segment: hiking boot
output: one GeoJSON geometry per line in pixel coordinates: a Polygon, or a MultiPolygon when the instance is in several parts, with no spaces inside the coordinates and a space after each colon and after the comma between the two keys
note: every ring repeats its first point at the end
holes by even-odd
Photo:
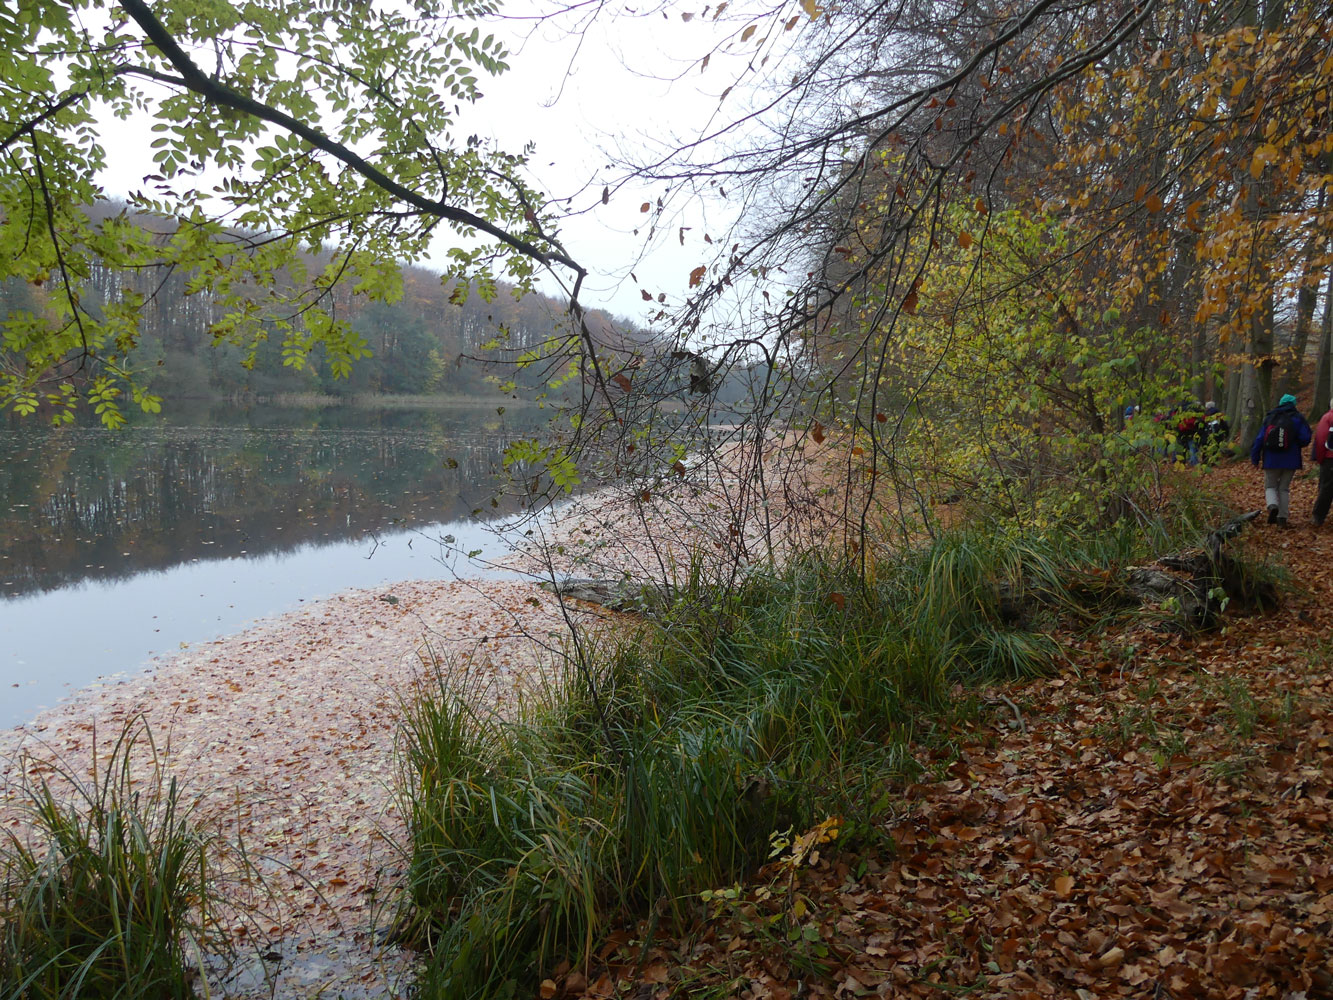
{"type": "Polygon", "coordinates": [[[1276,524],[1278,520],[1278,506],[1274,505],[1271,505],[1267,508],[1268,514],[1267,524],[1276,524]]]}
{"type": "Polygon", "coordinates": [[[1288,527],[1288,517],[1279,517],[1275,520],[1278,527],[1284,529],[1288,527]]]}

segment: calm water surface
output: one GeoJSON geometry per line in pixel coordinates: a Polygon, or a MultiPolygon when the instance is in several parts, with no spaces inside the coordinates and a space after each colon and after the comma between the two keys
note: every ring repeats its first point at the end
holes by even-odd
{"type": "Polygon", "coordinates": [[[348,407],[301,410],[221,407],[145,422],[116,433],[93,427],[53,429],[29,421],[0,426],[0,728],[17,725],[99,678],[139,670],[155,655],[237,631],[247,623],[351,587],[375,587],[403,580],[493,574],[486,562],[507,549],[493,520],[518,509],[513,499],[495,495],[501,453],[510,440],[531,434],[544,415],[532,409],[497,413],[495,408],[379,411],[348,407]]]}

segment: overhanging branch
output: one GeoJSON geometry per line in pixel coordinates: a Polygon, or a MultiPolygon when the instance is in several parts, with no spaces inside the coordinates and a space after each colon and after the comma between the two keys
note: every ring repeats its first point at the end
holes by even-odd
{"type": "Polygon", "coordinates": [[[176,77],[145,67],[125,67],[123,71],[189,90],[220,106],[230,108],[277,126],[299,137],[315,148],[335,158],[385,192],[426,214],[478,230],[548,268],[558,264],[569,268],[581,277],[587,272],[564,253],[547,251],[470,211],[423,196],[399,183],[349,148],[306,123],[237,91],[202,71],[155,15],[144,0],[119,0],[119,5],[142,29],[148,38],[180,75],[176,77]]]}

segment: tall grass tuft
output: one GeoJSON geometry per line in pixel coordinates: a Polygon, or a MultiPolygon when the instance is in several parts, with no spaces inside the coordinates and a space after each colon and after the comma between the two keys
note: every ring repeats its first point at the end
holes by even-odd
{"type": "MultiPolygon", "coordinates": [[[[710,590],[694,577],[675,605],[618,642],[602,638],[583,669],[551,687],[518,721],[504,723],[472,712],[469,697],[438,674],[408,709],[403,738],[401,787],[412,843],[404,930],[430,951],[429,967],[419,984],[421,998],[487,1000],[529,992],[559,961],[587,962],[596,943],[615,923],[640,919],[679,924],[691,918],[702,890],[734,883],[766,858],[774,831],[807,828],[834,814],[865,833],[890,802],[893,783],[916,772],[911,743],[955,713],[958,685],[1033,674],[1046,668],[1056,647],[1028,613],[1033,605],[1056,608],[1076,600],[1066,582],[1083,571],[1088,557],[1065,543],[1033,542],[985,531],[957,531],[918,551],[902,553],[866,576],[811,558],[775,574],[752,574],[728,591],[710,590]],[[592,674],[596,699],[582,679],[592,674]]],[[[1128,537],[1109,543],[1104,556],[1129,557],[1128,537]]]]}
{"type": "Polygon", "coordinates": [[[85,780],[64,769],[50,777],[22,778],[23,822],[19,829],[6,829],[0,848],[0,996],[22,1000],[126,1000],[191,997],[207,916],[209,871],[206,840],[192,826],[175,779],[164,778],[148,731],[126,726],[103,769],[85,780]],[[141,782],[132,774],[131,757],[141,738],[154,758],[153,773],[141,782]]]}

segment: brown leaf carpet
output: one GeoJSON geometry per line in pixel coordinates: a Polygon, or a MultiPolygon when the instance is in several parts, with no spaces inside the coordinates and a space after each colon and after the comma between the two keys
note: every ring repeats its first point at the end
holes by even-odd
{"type": "MultiPolygon", "coordinates": [[[[1329,829],[1333,802],[1333,523],[1317,533],[1308,523],[1315,483],[1297,478],[1290,530],[1257,522],[1235,543],[1249,560],[1284,564],[1292,580],[1277,611],[1228,615],[1223,629],[1187,637],[1137,626],[1095,634],[1057,635],[1067,659],[1054,675],[988,692],[988,709],[950,734],[954,749],[930,750],[921,782],[901,790],[897,811],[875,836],[813,858],[794,872],[771,864],[732,902],[680,939],[658,938],[644,951],[642,927],[611,937],[590,970],[552,969],[542,995],[666,997],[999,997],[1333,998],[1333,853],[1329,829]]],[[[1214,471],[1207,487],[1241,510],[1262,506],[1261,474],[1242,464],[1214,471]]]]}

